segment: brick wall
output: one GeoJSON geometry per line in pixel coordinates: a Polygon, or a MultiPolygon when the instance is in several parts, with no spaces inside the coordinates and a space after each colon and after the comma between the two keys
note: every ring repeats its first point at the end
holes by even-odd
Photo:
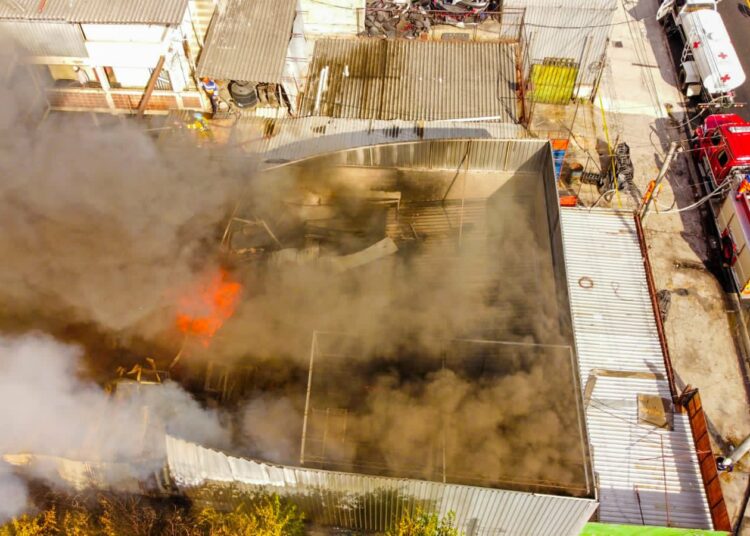
{"type": "Polygon", "coordinates": [[[702,478],[704,485],[712,519],[714,530],[730,532],[732,528],[722,491],[719,476],[710,441],[707,421],[702,406],[700,395],[696,390],[684,405],[690,419],[691,429],[698,458],[702,478]]]}
{"type": "Polygon", "coordinates": [[[195,97],[183,96],[183,102],[184,108],[189,109],[201,110],[203,107],[201,101],[199,97],[195,97]]]}
{"type": "Polygon", "coordinates": [[[109,107],[105,96],[103,92],[95,92],[83,90],[48,90],[48,101],[53,108],[76,108],[105,109],[109,107]]]}
{"type": "MultiPolygon", "coordinates": [[[[119,93],[113,91],[112,96],[116,110],[125,110],[136,111],[142,99],[142,95],[127,94],[119,93]]],[[[154,110],[165,111],[178,108],[177,99],[172,95],[159,95],[155,93],[151,97],[148,103],[147,110],[154,110]]]]}
{"type": "MultiPolygon", "coordinates": [[[[48,99],[52,108],[64,110],[80,110],[84,109],[97,110],[106,110],[111,109],[116,112],[129,112],[133,113],[137,110],[143,96],[142,92],[129,90],[111,90],[110,93],[114,108],[110,108],[105,92],[101,89],[79,88],[52,88],[47,91],[48,99]]],[[[166,111],[180,108],[179,101],[176,95],[168,92],[155,91],[152,95],[147,106],[147,111],[166,111]]],[[[200,98],[194,93],[182,94],[182,108],[199,110],[203,107],[200,98]]]]}

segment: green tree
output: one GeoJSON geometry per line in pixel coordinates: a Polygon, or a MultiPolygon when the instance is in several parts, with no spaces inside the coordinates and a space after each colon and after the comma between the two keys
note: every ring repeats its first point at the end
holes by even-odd
{"type": "Polygon", "coordinates": [[[251,502],[242,502],[233,510],[229,512],[220,512],[211,507],[202,508],[196,515],[197,525],[212,536],[302,536],[304,532],[304,517],[293,504],[283,504],[277,494],[251,502]]]}
{"type": "Polygon", "coordinates": [[[36,515],[22,515],[0,526],[0,536],[150,536],[154,535],[181,536],[302,536],[304,532],[304,518],[294,505],[285,503],[276,495],[242,503],[232,512],[220,512],[211,507],[190,509],[186,503],[149,498],[144,496],[101,492],[70,495],[51,491],[43,500],[42,511],[36,515]]]}
{"type": "Polygon", "coordinates": [[[34,516],[30,516],[26,514],[12,520],[4,525],[0,526],[0,536],[47,536],[57,534],[57,526],[56,511],[53,507],[34,516]]]}
{"type": "Polygon", "coordinates": [[[420,510],[418,510],[412,514],[406,512],[401,518],[396,526],[387,532],[387,536],[464,536],[463,532],[458,530],[454,525],[455,520],[455,516],[454,512],[449,512],[446,516],[441,519],[434,513],[430,514],[420,510]]]}
{"type": "Polygon", "coordinates": [[[98,526],[100,525],[104,536],[149,536],[156,533],[155,529],[159,514],[153,506],[138,496],[122,496],[111,494],[102,494],[99,498],[98,526]]]}
{"type": "Polygon", "coordinates": [[[94,531],[94,521],[92,515],[87,511],[79,507],[78,509],[66,511],[62,516],[61,527],[60,533],[70,536],[91,536],[94,531]]]}

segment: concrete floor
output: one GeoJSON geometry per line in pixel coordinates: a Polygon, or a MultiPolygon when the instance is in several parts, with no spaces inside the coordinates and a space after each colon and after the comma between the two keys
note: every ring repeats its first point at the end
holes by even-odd
{"type": "MultiPolygon", "coordinates": [[[[689,384],[699,389],[709,423],[715,454],[726,453],[730,444],[735,445],[750,432],[750,407],[742,368],[743,355],[741,349],[736,310],[713,270],[721,274],[710,261],[705,221],[699,210],[668,212],[691,204],[700,194],[698,178],[688,152],[676,158],[658,197],[659,212],[653,211],[644,224],[657,288],[671,290],[671,306],[666,323],[666,333],[679,388],[689,384]]],[[[604,109],[610,140],[618,139],[629,144],[635,171],[635,184],[642,193],[657,174],[670,142],[677,141],[687,148],[684,130],[678,122],[683,121],[681,97],[675,86],[675,75],[662,31],[654,17],[657,3],[652,0],[622,1],[615,16],[611,38],[613,45],[608,50],[609,61],[603,77],[600,92],[593,105],[587,102],[579,107],[572,129],[574,136],[569,152],[569,162],[578,161],[592,171],[599,164],[597,150],[606,147],[600,103],[604,109]],[[672,104],[676,123],[667,115],[666,104],[672,104]]],[[[734,472],[721,475],[722,485],[731,520],[735,522],[748,480],[747,470],[741,467],[734,472]]],[[[567,129],[573,121],[574,106],[537,108],[533,126],[540,130],[567,129]]],[[[572,184],[569,189],[579,193],[582,203],[590,204],[599,197],[593,186],[572,184]]],[[[639,194],[631,198],[622,194],[608,205],[631,208],[637,205],[639,194]]],[[[742,534],[750,534],[750,516],[746,515],[742,534]]]]}

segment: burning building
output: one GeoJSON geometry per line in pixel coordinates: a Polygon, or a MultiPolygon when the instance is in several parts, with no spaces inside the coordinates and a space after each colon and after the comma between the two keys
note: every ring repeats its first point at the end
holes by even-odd
{"type": "Polygon", "coordinates": [[[245,287],[262,302],[287,304],[276,312],[271,304],[235,318],[259,349],[266,344],[255,333],[272,331],[288,345],[276,342],[272,351],[304,352],[308,382],[298,387],[305,404],[294,459],[283,465],[234,457],[171,437],[166,440],[170,470],[178,486],[201,501],[226,502],[237,494],[275,492],[295,502],[317,523],[368,531],[384,531],[405,511],[455,512],[458,525],[470,534],[492,534],[502,530],[512,534],[577,533],[596,508],[568,299],[552,158],[548,143],[528,140],[435,140],[347,150],[272,167],[263,172],[234,216],[223,240],[241,271],[265,272],[265,288],[256,280],[245,287]],[[276,271],[289,272],[300,290],[293,307],[285,297],[282,284],[269,297],[276,271]],[[278,194],[273,200],[263,194],[271,183],[278,194]]]}

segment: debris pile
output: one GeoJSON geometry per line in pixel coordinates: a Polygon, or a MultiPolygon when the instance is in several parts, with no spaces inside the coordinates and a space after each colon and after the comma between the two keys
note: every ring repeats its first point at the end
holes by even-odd
{"type": "Polygon", "coordinates": [[[365,18],[365,35],[372,37],[394,38],[399,37],[413,38],[430,29],[426,14],[423,10],[415,11],[410,9],[412,3],[408,2],[389,0],[376,0],[369,3],[365,18]]]}
{"type": "Polygon", "coordinates": [[[403,37],[410,39],[415,39],[421,35],[429,32],[431,27],[430,17],[424,9],[420,7],[420,8],[411,10],[406,13],[403,37]]]}
{"type": "Polygon", "coordinates": [[[615,165],[610,169],[613,176],[613,186],[620,190],[629,190],[633,184],[634,173],[633,164],[631,159],[629,146],[625,143],[618,143],[615,148],[614,153],[615,165]],[[616,173],[616,182],[614,179],[616,173]]]}
{"type": "Polygon", "coordinates": [[[448,1],[432,0],[368,0],[365,18],[365,30],[362,35],[372,37],[414,39],[429,32],[432,26],[439,24],[461,25],[469,23],[479,23],[492,12],[499,11],[503,3],[488,1],[452,0],[448,1]]]}

